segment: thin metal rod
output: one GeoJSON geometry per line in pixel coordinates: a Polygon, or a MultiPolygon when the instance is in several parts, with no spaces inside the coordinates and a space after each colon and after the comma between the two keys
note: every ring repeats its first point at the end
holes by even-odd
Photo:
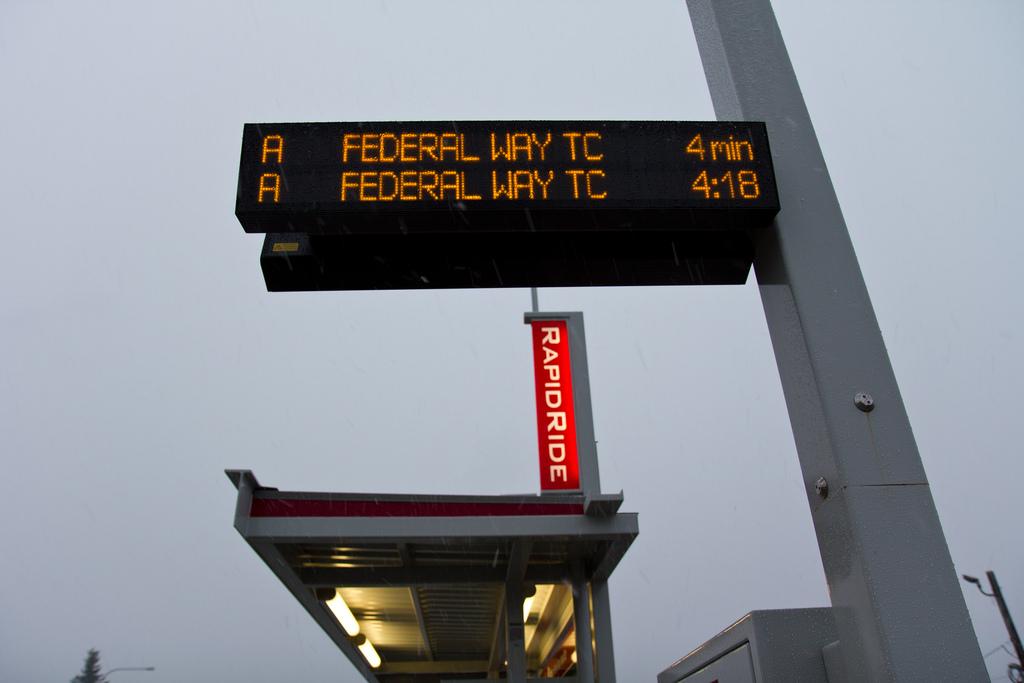
{"type": "Polygon", "coordinates": [[[531,296],[532,312],[535,313],[539,312],[538,288],[534,287],[531,287],[531,296]]]}

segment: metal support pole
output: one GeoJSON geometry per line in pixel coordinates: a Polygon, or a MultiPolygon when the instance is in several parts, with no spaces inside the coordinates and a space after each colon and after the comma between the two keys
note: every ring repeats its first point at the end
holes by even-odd
{"type": "Polygon", "coordinates": [[[986,573],[995,599],[1017,656],[1019,665],[1024,669],[1024,650],[1018,633],[1012,618],[1010,614],[999,584],[993,571],[987,571],[986,573]]]}
{"type": "Polygon", "coordinates": [[[494,624],[489,658],[487,679],[492,680],[499,679],[505,657],[505,647],[507,640],[507,618],[505,614],[506,602],[506,597],[503,593],[500,598],[494,624]]]}
{"type": "Polygon", "coordinates": [[[594,638],[596,645],[596,668],[597,680],[601,683],[616,683],[609,593],[606,581],[594,579],[591,583],[591,595],[594,620],[594,638]]]}
{"type": "Polygon", "coordinates": [[[590,595],[588,583],[580,565],[577,560],[572,566],[572,595],[573,599],[577,668],[577,683],[594,683],[594,664],[591,622],[590,595]]]}
{"type": "Polygon", "coordinates": [[[506,651],[508,661],[506,679],[510,683],[527,683],[527,668],[525,641],[525,627],[523,609],[525,594],[524,578],[529,561],[532,544],[528,541],[516,541],[510,552],[505,587],[505,607],[507,640],[506,651]]]}
{"type": "Polygon", "coordinates": [[[524,600],[523,581],[513,579],[506,582],[506,611],[508,640],[506,649],[507,657],[507,669],[506,680],[510,683],[527,683],[526,673],[525,630],[522,605],[524,600]]]}
{"type": "Polygon", "coordinates": [[[773,226],[758,234],[754,264],[815,527],[848,679],[858,681],[987,680],[985,667],[952,564],[923,467],[871,303],[826,166],[769,0],[686,0],[715,110],[719,120],[763,120],[767,123],[782,208],[773,226]]]}

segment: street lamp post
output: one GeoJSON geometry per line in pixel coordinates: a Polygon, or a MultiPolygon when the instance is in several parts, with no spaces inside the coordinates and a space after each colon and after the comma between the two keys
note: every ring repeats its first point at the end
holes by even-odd
{"type": "Polygon", "coordinates": [[[964,574],[962,578],[966,581],[975,585],[982,594],[995,599],[1011,641],[1014,647],[1018,661],[1016,667],[1018,671],[1018,679],[1024,669],[1024,649],[1014,623],[1008,609],[1000,587],[993,571],[987,571],[986,573],[992,592],[986,592],[982,587],[980,580],[976,577],[964,574]]]}

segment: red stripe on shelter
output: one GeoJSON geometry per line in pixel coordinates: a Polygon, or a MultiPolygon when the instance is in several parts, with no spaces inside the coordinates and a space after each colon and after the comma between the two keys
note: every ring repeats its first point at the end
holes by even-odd
{"type": "Polygon", "coordinates": [[[571,503],[486,503],[464,502],[456,503],[434,502],[349,500],[257,499],[252,500],[250,517],[461,517],[486,516],[583,515],[583,505],[571,503]]]}

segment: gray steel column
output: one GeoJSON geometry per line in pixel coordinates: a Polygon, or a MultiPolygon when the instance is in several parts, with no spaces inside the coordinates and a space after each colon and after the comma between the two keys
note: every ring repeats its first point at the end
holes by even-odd
{"type": "Polygon", "coordinates": [[[523,611],[523,605],[525,597],[524,575],[529,564],[532,542],[521,540],[514,543],[509,556],[505,587],[505,604],[507,644],[506,651],[508,661],[506,679],[511,683],[527,683],[527,666],[525,644],[525,627],[523,611]]]}
{"type": "Polygon", "coordinates": [[[717,118],[766,121],[782,207],[773,227],[759,234],[754,265],[791,422],[834,611],[841,652],[850,681],[921,680],[979,681],[988,679],[906,413],[840,208],[769,0],[687,0],[717,118]]]}
{"type": "Polygon", "coordinates": [[[574,561],[572,568],[572,587],[577,663],[577,683],[594,683],[594,662],[592,642],[590,598],[589,587],[586,578],[578,561],[574,561]]]}
{"type": "Polygon", "coordinates": [[[507,630],[508,640],[506,650],[508,661],[506,679],[509,683],[527,683],[527,677],[525,643],[525,627],[523,619],[523,604],[524,598],[523,584],[521,580],[508,580],[505,585],[507,630]]]}
{"type": "Polygon", "coordinates": [[[500,678],[499,672],[504,668],[502,664],[505,658],[505,647],[507,639],[506,629],[507,619],[505,614],[506,602],[506,597],[503,592],[500,598],[493,628],[489,658],[487,679],[495,680],[500,678]]]}
{"type": "Polygon", "coordinates": [[[601,683],[615,683],[615,672],[610,603],[607,581],[596,579],[591,581],[591,594],[594,622],[594,638],[596,645],[596,672],[597,680],[601,683]]]}

